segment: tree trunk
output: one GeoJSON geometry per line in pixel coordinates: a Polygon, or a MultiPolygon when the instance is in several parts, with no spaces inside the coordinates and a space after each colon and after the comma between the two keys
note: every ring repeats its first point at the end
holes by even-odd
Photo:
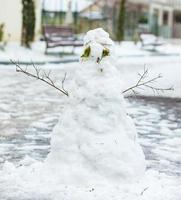
{"type": "Polygon", "coordinates": [[[22,31],[21,42],[22,46],[24,46],[30,48],[30,43],[34,40],[35,30],[35,9],[34,0],[22,0],[22,7],[23,5],[22,14],[22,31]]]}
{"type": "Polygon", "coordinates": [[[125,4],[126,4],[126,0],[120,0],[120,5],[118,17],[117,24],[117,31],[116,38],[118,41],[122,41],[124,40],[124,36],[125,16],[126,9],[125,4]]]}

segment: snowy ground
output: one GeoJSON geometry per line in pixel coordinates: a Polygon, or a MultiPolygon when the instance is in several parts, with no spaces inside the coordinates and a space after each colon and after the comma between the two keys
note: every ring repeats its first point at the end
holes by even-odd
{"type": "MultiPolygon", "coordinates": [[[[48,50],[49,54],[47,55],[45,55],[45,42],[37,42],[32,44],[32,48],[30,49],[25,48],[14,42],[15,43],[10,42],[12,43],[8,43],[7,46],[4,47],[4,50],[0,49],[0,63],[6,63],[10,62],[10,59],[18,61],[22,63],[30,63],[32,62],[40,64],[44,64],[48,62],[61,62],[66,59],[73,60],[78,59],[78,57],[77,55],[73,55],[72,52],[73,48],[71,47],[63,47],[65,48],[59,47],[54,49],[50,49],[48,50]]],[[[80,48],[77,48],[75,51],[76,54],[80,52],[80,48]]]]}
{"type": "MultiPolygon", "coordinates": [[[[0,128],[1,132],[0,143],[0,162],[3,163],[8,160],[14,163],[18,166],[22,164],[30,165],[33,161],[27,158],[26,155],[38,160],[44,160],[50,149],[50,134],[55,124],[56,124],[64,106],[66,106],[66,97],[61,96],[57,92],[37,81],[34,81],[20,74],[15,73],[13,66],[1,66],[0,69],[0,121],[1,119],[0,128]]],[[[148,176],[148,181],[153,189],[155,177],[159,177],[162,182],[161,186],[165,194],[159,194],[159,188],[155,198],[159,200],[159,195],[164,199],[169,200],[179,200],[181,195],[179,187],[181,182],[181,162],[180,164],[181,156],[181,125],[181,104],[180,100],[172,99],[147,98],[143,99],[135,99],[133,98],[128,100],[128,113],[133,116],[139,133],[139,141],[143,148],[145,153],[148,166],[149,169],[155,170],[159,173],[148,176]]],[[[120,59],[119,62],[120,71],[126,81],[125,88],[136,78],[133,78],[139,70],[142,70],[142,63],[149,63],[150,69],[154,74],[159,71],[164,72],[164,76],[167,80],[165,85],[173,82],[176,88],[174,96],[179,96],[179,88],[180,84],[179,75],[181,60],[179,57],[149,58],[149,57],[144,60],[141,58],[137,58],[136,63],[134,59],[120,59]]],[[[51,67],[56,80],[61,80],[66,70],[68,74],[76,69],[77,63],[62,65],[51,65],[43,66],[46,70],[51,67]]],[[[149,189],[145,188],[144,194],[140,193],[140,199],[147,199],[151,195],[149,189]]],[[[6,191],[3,181],[8,174],[4,174],[0,179],[0,191],[6,191]]],[[[72,73],[68,76],[67,85],[72,78],[72,73]]],[[[41,196],[36,199],[46,199],[41,196]]],[[[8,199],[4,195],[2,200],[8,199]]],[[[157,185],[154,186],[156,190],[157,185]]],[[[12,196],[10,199],[14,200],[12,196]]]]}
{"type": "MultiPolygon", "coordinates": [[[[180,111],[181,100],[176,98],[164,99],[159,96],[149,97],[153,95],[152,91],[146,90],[139,91],[139,94],[148,97],[136,98],[128,98],[127,102],[128,114],[132,116],[135,122],[139,135],[139,142],[142,146],[145,154],[147,165],[147,170],[144,176],[138,181],[115,185],[111,182],[103,181],[101,178],[100,184],[93,184],[98,180],[89,173],[85,174],[89,182],[80,186],[75,184],[67,184],[60,180],[60,173],[71,174],[67,172],[67,166],[65,171],[60,171],[60,166],[51,173],[51,161],[49,167],[41,162],[37,161],[44,161],[50,151],[57,153],[57,149],[61,149],[57,154],[59,158],[62,150],[58,142],[58,148],[54,148],[50,149],[51,134],[54,127],[62,116],[67,111],[62,108],[67,108],[76,105],[60,94],[55,90],[37,81],[24,76],[15,72],[15,67],[11,65],[8,66],[0,65],[0,121],[0,199],[6,200],[23,199],[56,200],[63,199],[72,200],[70,199],[81,200],[86,198],[90,200],[94,199],[99,200],[121,199],[130,200],[153,200],[180,200],[181,192],[181,173],[180,169],[181,151],[181,128],[180,124],[181,110],[180,111]]],[[[157,51],[146,51],[130,42],[125,42],[120,45],[117,44],[115,50],[115,64],[122,78],[122,90],[126,89],[137,82],[137,74],[142,72],[145,64],[149,71],[149,77],[154,77],[158,74],[163,73],[163,78],[159,83],[155,83],[156,87],[166,88],[174,85],[175,91],[162,94],[165,97],[181,97],[181,91],[180,70],[181,58],[180,47],[174,47],[168,44],[157,48],[157,51]]],[[[23,62],[50,63],[40,67],[46,70],[52,69],[52,75],[57,84],[61,84],[65,71],[67,74],[67,78],[64,84],[65,88],[77,88],[79,83],[79,89],[85,85],[80,81],[84,80],[86,84],[93,83],[89,86],[96,85],[97,81],[91,82],[90,72],[87,76],[86,68],[80,69],[78,63],[60,64],[49,64],[53,62],[61,62],[63,57],[57,54],[44,56],[44,43],[40,42],[33,45],[32,50],[28,50],[13,44],[8,44],[5,51],[0,51],[0,60],[7,62],[10,58],[23,62]],[[75,75],[78,82],[71,82],[75,75]],[[77,76],[76,69],[83,73],[77,76]],[[74,87],[73,84],[78,84],[74,87]]],[[[112,89],[117,91],[116,98],[119,93],[119,89],[116,84],[120,83],[118,77],[113,75],[114,79],[107,74],[107,79],[103,81],[111,80],[111,84],[106,84],[112,89]]],[[[79,166],[77,170],[70,166],[71,173],[76,171],[74,179],[76,183],[79,182],[78,177],[85,180],[84,176],[81,177],[82,171],[79,166]]],[[[77,48],[75,54],[68,57],[68,60],[72,58],[77,59],[81,48],[77,48]]],[[[116,155],[111,150],[110,159],[116,155]]],[[[65,51],[71,52],[71,48],[66,48],[65,51]]],[[[52,141],[56,143],[58,140],[53,137],[52,141]]],[[[77,119],[80,112],[72,118],[77,119]]],[[[72,135],[74,132],[72,129],[68,129],[72,135]]],[[[67,124],[69,124],[69,118],[67,118],[67,124]]],[[[122,169],[122,164],[120,167],[115,169],[122,169]]],[[[114,170],[116,165],[112,164],[114,170]]],[[[60,129],[57,133],[59,139],[59,133],[60,129]]],[[[80,89],[78,93],[82,94],[80,89]]],[[[64,151],[67,152],[66,146],[64,151]]],[[[57,53],[55,49],[53,53],[57,53]]],[[[59,141],[63,141],[61,137],[59,141]]],[[[66,156],[65,160],[69,160],[66,156]]],[[[120,104],[115,104],[119,107],[120,104]]]]}
{"type": "MultiPolygon", "coordinates": [[[[125,58],[121,58],[117,60],[117,66],[119,69],[122,75],[123,81],[123,88],[125,89],[131,86],[135,85],[139,78],[138,73],[143,73],[144,69],[144,67],[148,70],[149,74],[148,75],[148,79],[155,77],[159,74],[161,74],[162,78],[153,85],[159,88],[168,88],[172,86],[173,86],[174,90],[175,91],[167,91],[159,93],[159,96],[168,97],[176,97],[180,98],[181,96],[181,81],[180,77],[181,69],[181,56],[144,56],[146,57],[141,57],[133,58],[135,57],[125,58]]],[[[142,90],[137,90],[137,92],[141,95],[152,96],[156,95],[157,97],[157,93],[154,94],[152,90],[146,89],[142,90]]]]}
{"type": "MultiPolygon", "coordinates": [[[[6,45],[3,51],[0,47],[0,63],[8,63],[11,59],[24,63],[33,62],[43,64],[41,63],[62,62],[68,60],[78,60],[80,54],[82,50],[82,47],[78,47],[74,49],[74,54],[72,54],[74,48],[70,47],[59,47],[51,49],[48,50],[49,54],[47,55],[44,54],[45,50],[45,42],[41,41],[32,44],[32,48],[31,49],[27,49],[23,47],[22,47],[17,43],[13,43],[11,42],[6,45]]],[[[145,57],[145,59],[148,57],[156,56],[160,55],[165,56],[173,56],[173,55],[177,56],[181,55],[181,46],[179,45],[174,45],[167,43],[163,45],[156,48],[156,52],[152,51],[147,51],[143,49],[139,43],[136,45],[132,42],[123,42],[120,44],[116,43],[115,51],[115,55],[118,57],[131,57],[135,58],[140,57],[145,57]]]]}

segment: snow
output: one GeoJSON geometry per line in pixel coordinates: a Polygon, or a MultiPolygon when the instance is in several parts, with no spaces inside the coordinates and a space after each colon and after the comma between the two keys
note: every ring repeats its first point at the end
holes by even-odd
{"type": "MultiPolygon", "coordinates": [[[[103,71],[101,71],[97,62],[90,59],[81,63],[74,80],[68,89],[69,93],[68,105],[62,115],[63,117],[54,129],[51,141],[51,151],[44,164],[40,164],[39,168],[34,167],[35,177],[47,176],[54,181],[56,176],[60,185],[76,188],[79,187],[90,187],[90,185],[103,188],[111,186],[111,188],[120,184],[129,184],[139,180],[143,177],[146,168],[144,155],[140,146],[136,141],[137,135],[135,126],[126,112],[125,105],[123,97],[120,93],[121,81],[116,69],[111,63],[111,55],[101,61],[103,71]],[[114,88],[112,84],[114,82],[114,88]]],[[[20,181],[18,184],[22,184],[21,179],[26,179],[30,172],[26,169],[21,178],[21,174],[24,170],[14,169],[12,164],[6,162],[3,169],[3,173],[14,173],[18,170],[17,178],[19,175],[20,181]]],[[[89,41],[91,48],[91,52],[97,52],[92,49],[96,47],[90,43],[96,43],[102,46],[102,52],[104,48],[103,44],[99,42],[101,38],[105,36],[105,44],[109,43],[109,36],[101,29],[95,30],[96,34],[96,41],[89,41]]],[[[81,200],[86,197],[82,195],[78,195],[81,200]]],[[[61,191],[59,199],[63,195],[65,191],[61,191]]],[[[76,189],[76,195],[80,191],[76,189]]],[[[26,181],[30,182],[29,177],[26,181]]],[[[99,57],[96,53],[94,56],[99,57]]],[[[31,184],[33,182],[31,178],[31,184]]]]}
{"type": "MultiPolygon", "coordinates": [[[[60,181],[57,180],[60,178],[55,175],[53,179],[50,178],[51,173],[47,170],[43,177],[42,174],[38,176],[38,180],[35,174],[37,174],[37,170],[27,170],[27,167],[20,167],[15,169],[13,165],[7,162],[4,167],[4,172],[7,176],[0,179],[4,182],[11,181],[10,185],[6,184],[6,189],[8,191],[5,197],[4,193],[4,189],[0,188],[1,199],[44,199],[50,199],[54,200],[63,199],[70,199],[81,200],[86,199],[90,200],[95,199],[102,199],[106,200],[115,199],[122,199],[129,200],[133,199],[137,200],[141,199],[148,200],[152,199],[159,200],[164,199],[173,200],[179,200],[180,196],[179,188],[180,190],[179,182],[177,183],[163,175],[150,170],[144,178],[144,181],[137,183],[136,186],[132,184],[127,185],[125,184],[114,186],[110,184],[106,185],[106,184],[94,187],[94,185],[84,186],[61,185],[60,181]],[[178,184],[177,189],[169,186],[174,184],[178,184]],[[19,179],[19,173],[23,178],[25,173],[27,178],[19,179]],[[26,182],[31,179],[31,185],[26,182]],[[12,192],[13,187],[17,191],[12,192]]],[[[39,170],[45,170],[42,165],[40,169],[39,170]]]]}
{"type": "Polygon", "coordinates": [[[101,11],[90,11],[86,13],[82,13],[81,12],[80,17],[86,18],[90,20],[103,20],[105,18],[102,13],[99,12],[101,11]]]}
{"type": "MultiPolygon", "coordinates": [[[[108,33],[106,32],[101,28],[96,28],[98,29],[88,31],[84,38],[84,46],[82,55],[84,55],[85,50],[89,47],[90,47],[90,58],[89,56],[88,60],[91,60],[95,62],[95,63],[100,61],[103,57],[103,52],[104,50],[108,50],[109,53],[107,54],[111,54],[113,53],[112,50],[113,41],[110,38],[108,33]]],[[[83,57],[83,60],[87,59],[87,58],[88,57],[83,57]]]]}
{"type": "MultiPolygon", "coordinates": [[[[18,43],[14,42],[8,42],[6,46],[4,47],[4,51],[0,49],[0,62],[8,63],[12,59],[20,62],[27,63],[31,63],[31,62],[43,64],[48,63],[60,63],[65,60],[72,60],[77,61],[82,51],[82,47],[77,47],[74,52],[75,54],[71,54],[73,49],[72,47],[59,47],[53,48],[48,50],[49,54],[45,55],[45,41],[37,41],[32,44],[32,49],[27,49],[23,47],[18,43]]],[[[137,64],[141,67],[144,66],[141,64],[146,64],[148,65],[153,62],[156,64],[162,62],[163,63],[177,62],[180,60],[181,50],[181,45],[174,45],[167,43],[160,46],[156,47],[156,52],[151,52],[141,48],[141,44],[139,42],[136,46],[133,42],[127,41],[124,42],[118,43],[113,47],[114,54],[117,60],[122,63],[137,64]]],[[[88,33],[86,37],[84,42],[87,43],[90,41],[96,41],[96,35],[92,35],[91,30],[89,35],[88,33]]],[[[107,36],[104,35],[100,40],[101,43],[104,44],[105,40],[109,43],[105,45],[111,46],[112,41],[107,39],[107,36]]],[[[84,36],[84,34],[80,35],[79,36],[81,40],[84,36]]],[[[96,30],[99,32],[101,29],[96,30]]]]}
{"type": "Polygon", "coordinates": [[[140,37],[144,45],[152,45],[157,44],[155,45],[160,45],[164,44],[164,43],[163,39],[159,38],[152,34],[141,34],[140,37]]]}
{"type": "Polygon", "coordinates": [[[155,77],[159,74],[161,74],[162,78],[157,81],[154,85],[154,86],[164,88],[168,88],[172,86],[173,86],[174,90],[175,91],[165,91],[158,94],[156,93],[154,94],[152,90],[146,89],[142,90],[138,90],[139,94],[139,95],[148,96],[158,96],[165,97],[180,98],[181,96],[181,81],[180,76],[181,70],[180,65],[181,61],[181,57],[179,56],[144,56],[146,57],[128,58],[130,59],[125,58],[119,59],[116,64],[118,69],[122,75],[123,82],[122,86],[123,90],[128,88],[133,85],[137,82],[139,78],[138,73],[143,73],[144,67],[146,67],[147,68],[149,72],[148,79],[151,78],[155,77]]]}
{"type": "MultiPolygon", "coordinates": [[[[154,103],[139,99],[132,102],[129,106],[128,113],[135,115],[134,119],[138,129],[141,133],[138,142],[145,146],[147,161],[147,166],[153,170],[147,170],[145,176],[136,184],[120,184],[114,187],[111,183],[97,186],[93,184],[84,187],[76,186],[63,185],[60,179],[58,170],[52,172],[44,163],[33,161],[27,157],[18,168],[6,163],[4,170],[0,171],[0,199],[6,200],[9,199],[13,200],[18,199],[22,200],[26,199],[45,200],[74,199],[80,200],[85,198],[89,200],[96,199],[101,200],[120,199],[133,200],[131,199],[142,200],[150,200],[154,199],[159,200],[163,199],[168,200],[180,200],[181,193],[179,172],[180,173],[179,157],[181,148],[172,146],[175,142],[174,137],[179,141],[180,135],[180,117],[179,113],[180,107],[172,104],[174,103],[170,99],[170,109],[167,107],[164,108],[164,101],[155,100],[154,103]],[[162,153],[159,149],[163,148],[164,143],[167,151],[172,150],[179,160],[174,163],[174,157],[162,157],[162,153]],[[178,174],[178,177],[169,175],[166,172],[178,174]],[[167,117],[172,120],[172,124],[166,121],[167,117]],[[37,163],[28,167],[28,163],[37,163]],[[155,154],[149,154],[152,149],[155,154]],[[173,124],[176,129],[173,133],[173,124]],[[162,119],[162,123],[158,122],[162,119]],[[151,134],[154,137],[150,138],[151,134]],[[165,140],[170,137],[170,140],[165,140]]],[[[66,97],[65,98],[58,94],[45,85],[38,83],[37,81],[33,82],[20,74],[16,74],[11,66],[1,66],[0,73],[3,77],[0,82],[3,87],[0,87],[1,95],[1,103],[3,97],[6,98],[6,103],[10,104],[9,108],[7,105],[3,108],[8,110],[12,120],[16,119],[15,128],[18,125],[24,126],[25,131],[29,127],[34,120],[44,124],[45,128],[49,126],[51,121],[56,121],[57,115],[63,116],[63,107],[67,107],[69,104],[66,97]],[[27,115],[29,116],[28,123],[23,118],[27,115]],[[13,81],[14,87],[9,84],[9,80],[13,81]],[[22,95],[22,88],[25,89],[22,95]],[[49,118],[46,112],[49,111],[49,118]],[[30,111],[27,114],[27,109],[30,111]],[[25,113],[22,112],[22,108],[25,113]]],[[[52,74],[56,80],[61,80],[66,70],[67,74],[67,80],[65,84],[65,88],[71,88],[73,79],[76,79],[75,75],[80,73],[80,65],[76,63],[71,64],[47,65],[45,69],[52,69],[52,74]]],[[[10,154],[11,151],[7,148],[0,148],[1,155],[5,154],[10,154]]],[[[36,129],[34,135],[38,139],[42,133],[40,129],[36,129]]],[[[39,146],[34,150],[32,146],[32,152],[31,156],[36,153],[39,146]]],[[[21,147],[30,145],[24,141],[21,145],[21,147]]],[[[19,146],[12,143],[13,151],[19,146]]],[[[32,136],[32,130],[29,130],[29,135],[32,136]]],[[[4,106],[0,104],[0,110],[4,106]]],[[[1,114],[1,122],[4,117],[1,114]]],[[[22,135],[26,134],[22,130],[22,135]]],[[[16,136],[16,140],[20,137],[16,136]]],[[[41,129],[41,124],[38,125],[41,129]]],[[[4,131],[1,128],[1,133],[4,131]]]]}
{"type": "MultiPolygon", "coordinates": [[[[106,181],[116,185],[122,182],[132,182],[138,179],[144,175],[145,165],[145,161],[143,153],[140,146],[136,143],[136,130],[132,121],[126,112],[123,98],[120,93],[121,79],[116,70],[111,64],[111,57],[103,58],[100,65],[103,71],[100,71],[100,66],[95,61],[91,61],[91,54],[87,61],[81,63],[79,69],[75,75],[75,79],[72,86],[68,88],[69,94],[70,94],[69,103],[63,114],[63,119],[60,120],[53,133],[51,141],[51,151],[46,162],[54,169],[51,171],[58,171],[62,183],[70,185],[73,184],[84,186],[91,183],[95,185],[100,184],[106,181]],[[114,81],[114,87],[111,85],[114,81]],[[90,82],[86,80],[91,80],[90,82]]],[[[91,52],[95,52],[95,58],[99,57],[100,52],[95,51],[93,48],[97,48],[99,43],[101,51],[105,47],[99,42],[101,38],[105,36],[105,45],[110,41],[109,36],[101,29],[96,30],[91,32],[96,35],[96,41],[90,41],[91,52]],[[108,38],[108,42],[106,41],[106,37],[108,38]]],[[[89,31],[87,35],[91,35],[89,31]]]]}
{"type": "Polygon", "coordinates": [[[137,57],[141,57],[150,56],[151,54],[151,52],[149,52],[143,49],[141,49],[141,45],[138,43],[136,46],[133,42],[125,41],[127,42],[123,42],[120,44],[116,44],[115,49],[115,56],[117,56],[119,58],[126,57],[127,60],[129,60],[128,56],[129,57],[134,57],[134,59],[137,59],[137,57]]]}
{"type": "MultiPolygon", "coordinates": [[[[136,73],[140,71],[145,60],[150,63],[153,73],[163,69],[167,80],[164,86],[171,83],[170,76],[174,75],[180,71],[179,67],[180,61],[178,57],[164,58],[167,62],[170,59],[167,65],[162,66],[163,61],[159,56],[158,58],[146,57],[146,59],[138,58],[126,58],[114,60],[114,58],[105,57],[99,65],[91,61],[83,62],[79,64],[61,66],[63,71],[72,73],[65,86],[68,90],[70,94],[69,99],[64,98],[60,102],[66,101],[61,117],[52,134],[51,151],[47,159],[43,162],[32,161],[32,158],[27,157],[22,161],[21,166],[15,167],[12,163],[6,162],[0,172],[0,198],[4,200],[9,199],[50,199],[54,200],[63,199],[73,199],[77,200],[90,199],[100,200],[121,199],[129,200],[136,199],[149,200],[153,199],[158,200],[164,199],[169,200],[179,200],[181,194],[180,181],[154,170],[147,170],[144,175],[145,165],[144,155],[138,141],[134,125],[125,108],[125,103],[120,91],[129,85],[135,78],[136,73]],[[173,60],[178,62],[174,67],[175,71],[171,73],[173,60]],[[116,68],[111,64],[116,62],[116,68]],[[26,166],[31,163],[35,163],[30,166],[26,166]],[[99,71],[101,66],[103,72],[99,71]],[[155,68],[160,64],[159,68],[155,68]]],[[[167,159],[171,157],[170,153],[166,154],[166,150],[162,149],[158,149],[154,151],[166,157],[161,162],[162,166],[168,164],[167,159]]],[[[167,134],[171,131],[171,127],[159,131],[167,134]]],[[[101,47],[98,52],[94,50],[93,57],[100,56],[101,47]]],[[[145,108],[151,112],[158,114],[156,109],[151,109],[145,106],[145,108]]],[[[99,36],[89,43],[99,43],[99,36]]],[[[149,127],[149,118],[146,118],[145,129],[149,127]]],[[[155,119],[157,124],[161,116],[158,115],[155,119]]],[[[153,141],[147,144],[145,138],[144,145],[152,145],[153,141]]],[[[39,91],[33,91],[39,99],[39,91]]],[[[160,121],[161,125],[169,124],[165,121],[160,121]]],[[[177,155],[172,160],[177,160],[181,158],[177,155]]],[[[41,123],[33,125],[41,128],[41,123]]],[[[5,92],[6,89],[1,88],[1,92],[5,92]]],[[[176,141],[169,139],[176,145],[176,141]]],[[[46,103],[42,101],[42,107],[46,103]]],[[[147,91],[142,93],[148,95],[147,91]]],[[[96,47],[91,44],[91,48],[96,47]]],[[[15,93],[6,95],[15,95],[15,93]]],[[[167,140],[166,144],[171,142],[167,140]]],[[[26,92],[32,92],[32,90],[26,92]]]]}
{"type": "Polygon", "coordinates": [[[0,52],[0,61],[3,62],[10,62],[10,59],[18,61],[27,63],[28,62],[32,62],[36,63],[37,62],[44,63],[52,61],[58,61],[59,59],[58,57],[54,56],[48,56],[44,54],[45,48],[45,43],[43,42],[37,42],[32,44],[32,49],[28,49],[24,47],[20,46],[21,45],[15,42],[9,42],[4,48],[4,52],[2,49],[0,52]]]}
{"type": "MultiPolygon", "coordinates": [[[[98,29],[88,31],[84,38],[84,45],[86,45],[90,43],[103,45],[104,46],[108,46],[110,48],[111,45],[113,45],[113,41],[110,39],[109,35],[110,34],[106,32],[101,28],[96,28],[98,29]]],[[[94,51],[94,48],[93,49],[94,51]]]]}
{"type": "Polygon", "coordinates": [[[55,128],[52,138],[52,147],[51,152],[48,158],[50,165],[54,168],[56,164],[52,164],[55,159],[58,163],[57,169],[63,173],[61,176],[62,182],[69,180],[68,184],[75,182],[86,184],[88,179],[88,184],[93,181],[97,182],[106,178],[109,182],[116,183],[124,182],[127,180],[132,181],[132,179],[142,176],[145,168],[144,157],[139,145],[137,145],[135,139],[136,135],[134,126],[127,115],[124,106],[124,102],[120,94],[120,82],[119,75],[117,78],[117,73],[113,71],[115,69],[106,69],[111,68],[109,63],[104,66],[104,74],[101,74],[98,70],[98,66],[91,64],[82,63],[80,70],[75,76],[78,87],[71,90],[69,89],[72,100],[70,96],[69,106],[64,109],[63,118],[55,128]],[[112,87],[111,85],[114,80],[116,87],[112,87]],[[87,80],[92,80],[91,82],[87,82],[87,80]],[[111,105],[113,101],[115,105],[111,105]],[[105,120],[104,116],[108,116],[105,120]],[[64,173],[68,170],[68,174],[64,173]]]}

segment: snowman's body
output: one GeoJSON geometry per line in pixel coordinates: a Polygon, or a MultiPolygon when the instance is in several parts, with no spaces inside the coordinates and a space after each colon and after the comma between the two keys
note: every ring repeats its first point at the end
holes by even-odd
{"type": "MultiPolygon", "coordinates": [[[[51,152],[47,159],[47,163],[56,171],[57,169],[62,183],[69,184],[95,184],[93,183],[108,181],[117,184],[127,181],[130,182],[137,179],[144,174],[145,168],[145,160],[144,155],[140,146],[136,140],[136,130],[132,121],[126,112],[124,101],[121,91],[121,79],[119,73],[115,67],[114,67],[112,58],[108,56],[102,59],[99,65],[97,62],[96,54],[91,57],[90,53],[90,59],[80,64],[80,68],[75,74],[75,81],[72,82],[72,86],[69,90],[70,95],[69,99],[69,103],[62,114],[62,118],[55,128],[53,134],[51,142],[51,152]]],[[[104,31],[99,29],[99,32],[104,31]]]]}

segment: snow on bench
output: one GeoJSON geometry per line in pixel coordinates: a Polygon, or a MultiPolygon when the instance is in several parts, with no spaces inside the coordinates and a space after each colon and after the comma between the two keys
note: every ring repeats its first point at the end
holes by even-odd
{"type": "Polygon", "coordinates": [[[143,48],[149,46],[153,47],[153,49],[154,51],[157,46],[162,46],[164,43],[164,41],[156,36],[150,33],[141,33],[140,36],[140,38],[142,45],[143,48]]]}

